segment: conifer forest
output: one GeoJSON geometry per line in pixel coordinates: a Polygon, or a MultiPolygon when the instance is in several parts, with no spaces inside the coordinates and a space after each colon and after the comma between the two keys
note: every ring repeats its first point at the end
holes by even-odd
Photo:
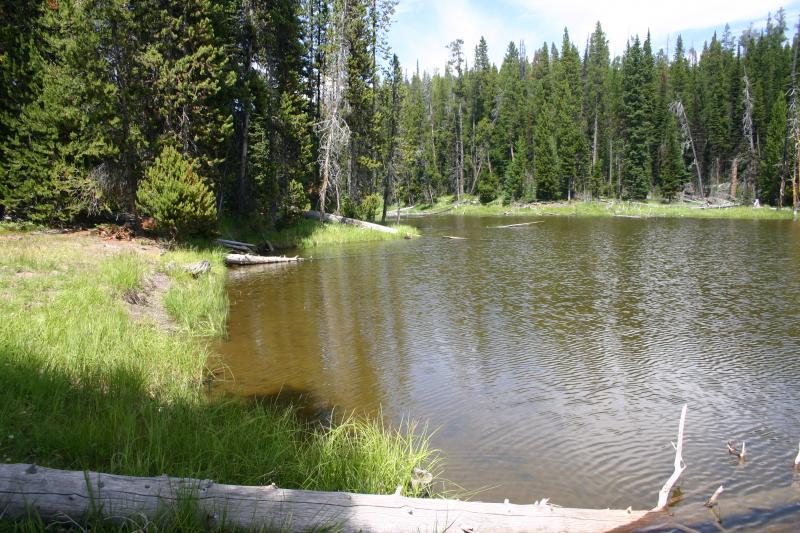
{"type": "Polygon", "coordinates": [[[196,183],[214,195],[205,211],[279,221],[299,195],[320,211],[348,213],[370,196],[382,196],[384,205],[433,203],[441,195],[476,195],[483,201],[522,202],[614,198],[670,202],[683,194],[702,199],[722,186],[740,201],[786,206],[796,203],[800,121],[796,75],[799,36],[782,11],[772,14],[764,27],[712,35],[695,50],[677,36],[669,50],[654,49],[646,27],[621,46],[624,52],[614,58],[600,20],[587,42],[576,42],[565,27],[562,41],[537,46],[509,41],[501,65],[491,64],[486,40],[469,50],[460,39],[448,44],[450,61],[429,73],[412,64],[402,65],[387,44],[395,4],[394,0],[224,0],[6,0],[0,9],[0,215],[50,224],[136,212],[139,185],[162,154],[176,151],[191,165],[196,183]]]}

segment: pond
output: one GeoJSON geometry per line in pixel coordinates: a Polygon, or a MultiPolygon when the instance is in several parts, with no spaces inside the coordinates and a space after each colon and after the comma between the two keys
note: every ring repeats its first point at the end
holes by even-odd
{"type": "MultiPolygon", "coordinates": [[[[800,522],[800,476],[793,466],[800,437],[800,225],[787,221],[686,220],[682,219],[441,217],[413,220],[424,236],[414,240],[312,250],[312,262],[231,272],[229,338],[218,348],[233,378],[218,386],[247,396],[302,395],[308,406],[377,414],[396,424],[408,419],[419,420],[435,431],[431,443],[443,452],[445,477],[479,500],[527,503],[544,498],[569,507],[647,509],[655,505],[660,487],[672,472],[673,448],[682,403],[689,403],[683,456],[688,466],[681,484],[685,505],[705,501],[719,484],[726,488],[721,509],[733,517],[726,526],[743,528],[800,522]],[[742,463],[725,451],[726,441],[747,442],[747,460],[742,463]],[[538,223],[514,228],[495,227],[525,220],[538,223]]],[[[687,517],[695,528],[717,530],[699,517],[687,517]]]]}

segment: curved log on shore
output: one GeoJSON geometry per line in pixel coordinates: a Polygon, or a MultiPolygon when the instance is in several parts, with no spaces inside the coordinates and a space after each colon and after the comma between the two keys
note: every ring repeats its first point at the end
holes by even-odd
{"type": "Polygon", "coordinates": [[[259,530],[265,528],[305,531],[327,526],[349,532],[467,531],[601,532],[630,528],[651,513],[644,511],[569,509],[548,504],[546,500],[530,505],[503,503],[464,502],[456,500],[409,498],[396,495],[372,495],[283,489],[273,486],[239,486],[218,484],[208,480],[161,477],[130,477],[91,472],[64,471],[23,464],[0,464],[0,507],[7,517],[25,517],[33,509],[45,522],[69,519],[79,522],[86,514],[99,512],[111,521],[155,519],[184,502],[193,503],[210,528],[259,530]]]}
{"type": "MultiPolygon", "coordinates": [[[[373,223],[336,215],[326,213],[324,216],[324,221],[329,222],[345,224],[386,233],[396,234],[400,232],[397,229],[373,223]]],[[[305,213],[305,217],[310,219],[321,220],[321,214],[317,211],[309,211],[305,213]]]]}
{"type": "Polygon", "coordinates": [[[235,265],[240,266],[262,264],[268,264],[283,263],[298,262],[302,261],[302,258],[298,256],[293,257],[279,256],[263,256],[247,254],[228,254],[225,258],[225,263],[228,265],[235,265]]]}

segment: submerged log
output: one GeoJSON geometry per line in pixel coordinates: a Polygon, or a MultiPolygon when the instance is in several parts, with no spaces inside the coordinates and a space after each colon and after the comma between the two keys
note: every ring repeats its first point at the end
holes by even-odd
{"type": "MultiPolygon", "coordinates": [[[[397,229],[373,223],[326,213],[324,216],[324,222],[333,222],[351,225],[365,229],[368,229],[385,233],[397,234],[398,233],[397,229]]],[[[320,220],[321,214],[317,211],[309,211],[305,213],[305,218],[320,220]]]]}
{"type": "Polygon", "coordinates": [[[57,470],[24,464],[0,464],[0,507],[7,517],[24,517],[34,510],[46,521],[80,520],[86,514],[99,512],[109,520],[120,522],[156,518],[183,503],[197,506],[198,514],[206,519],[209,529],[258,529],[271,528],[301,531],[330,526],[348,532],[363,531],[396,532],[419,531],[479,531],[598,532],[630,527],[649,515],[647,511],[573,509],[554,506],[544,501],[531,505],[517,505],[506,503],[465,502],[456,500],[411,498],[394,495],[371,495],[283,489],[273,486],[240,486],[217,484],[208,480],[161,477],[150,478],[121,476],[100,473],[57,470]]]}
{"type": "Polygon", "coordinates": [[[493,229],[497,229],[512,228],[528,226],[544,222],[542,221],[533,221],[531,222],[519,223],[506,225],[492,226],[493,229]]]}
{"type": "Polygon", "coordinates": [[[224,258],[227,265],[237,265],[242,266],[246,265],[265,264],[280,263],[299,262],[303,259],[297,256],[293,257],[279,256],[264,256],[245,254],[229,254],[224,258]]]}

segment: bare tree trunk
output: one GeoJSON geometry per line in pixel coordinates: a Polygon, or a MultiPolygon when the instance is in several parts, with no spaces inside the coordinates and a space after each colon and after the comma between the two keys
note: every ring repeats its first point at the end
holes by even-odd
{"type": "Polygon", "coordinates": [[[704,199],[705,195],[703,184],[701,166],[698,158],[689,123],[682,101],[678,100],[669,106],[671,111],[676,114],[679,122],[684,139],[684,149],[688,147],[691,148],[693,159],[693,165],[695,166],[698,183],[699,193],[700,197],[704,199]]]}
{"type": "Polygon", "coordinates": [[[738,163],[739,159],[738,156],[733,159],[731,171],[731,182],[729,194],[735,203],[737,193],[738,181],[738,163]]]}
{"type": "Polygon", "coordinates": [[[597,162],[598,154],[598,117],[597,112],[595,112],[594,125],[593,141],[592,162],[592,168],[593,170],[597,162]]]}

